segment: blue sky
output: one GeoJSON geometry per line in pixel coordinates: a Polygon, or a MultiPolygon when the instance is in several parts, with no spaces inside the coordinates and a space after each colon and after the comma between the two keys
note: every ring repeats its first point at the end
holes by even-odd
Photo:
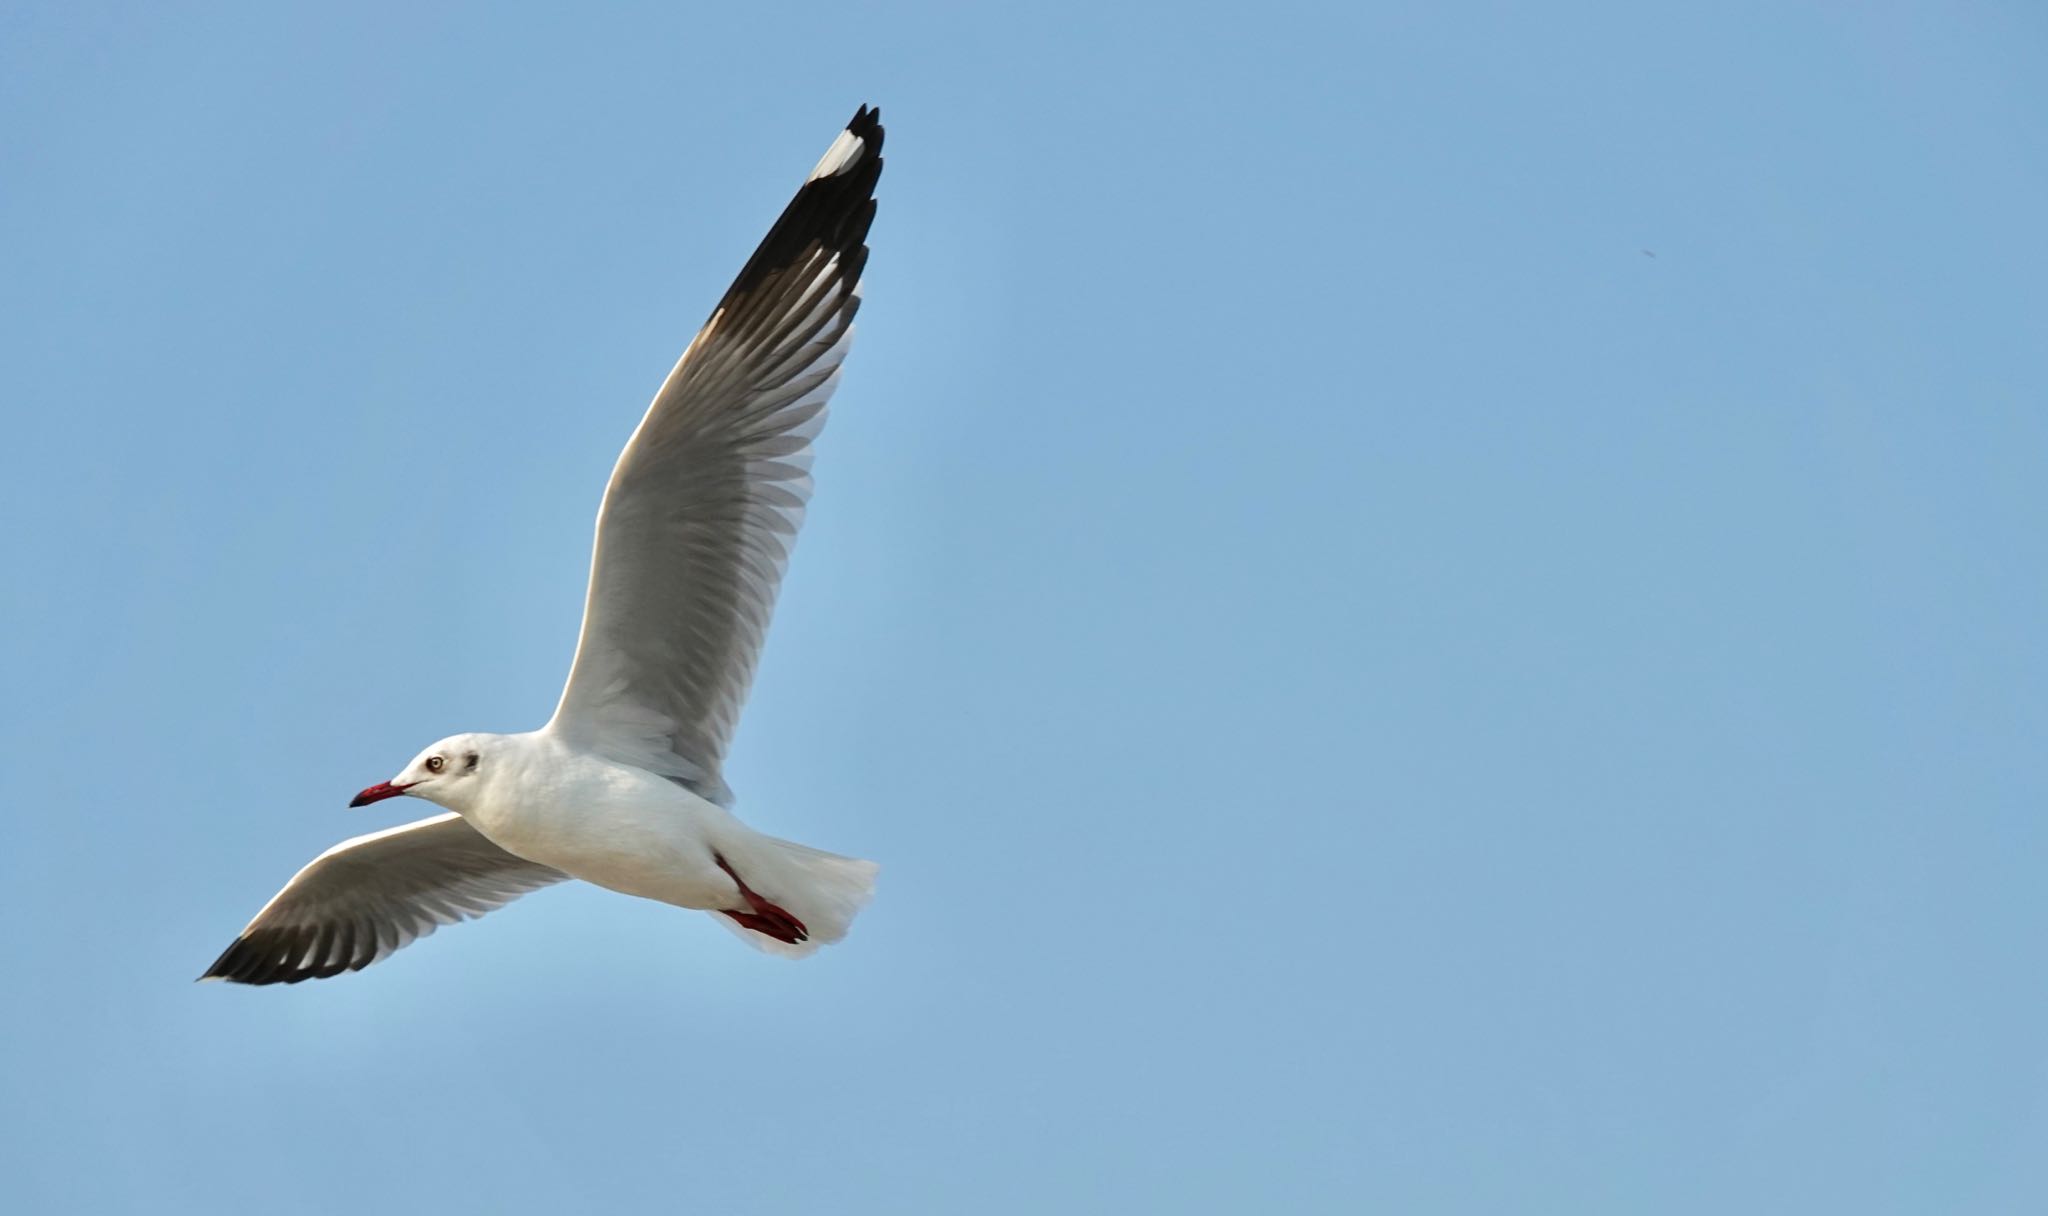
{"type": "Polygon", "coordinates": [[[0,608],[9,786],[0,1021],[0,1198],[16,1211],[818,1211],[2037,1212],[2048,1198],[2046,977],[2048,571],[2048,20],[2032,5],[190,6],[15,3],[0,18],[0,385],[6,408],[0,608]],[[190,983],[259,904],[320,848],[418,809],[342,805],[441,734],[538,725],[568,667],[598,490],[648,395],[805,171],[860,102],[882,106],[890,139],[859,340],[818,456],[819,488],[728,774],[758,827],[884,862],[880,895],[846,944],[796,966],[746,952],[704,917],[586,889],[548,890],[340,980],[262,991],[190,983]]]}

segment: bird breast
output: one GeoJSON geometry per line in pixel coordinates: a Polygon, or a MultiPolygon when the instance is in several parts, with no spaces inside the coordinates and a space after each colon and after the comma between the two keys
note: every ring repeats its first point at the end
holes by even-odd
{"type": "Polygon", "coordinates": [[[612,889],[673,903],[724,898],[726,881],[717,867],[707,835],[713,828],[708,817],[724,813],[661,776],[557,745],[532,748],[521,764],[490,785],[467,816],[478,830],[511,853],[612,889]]]}

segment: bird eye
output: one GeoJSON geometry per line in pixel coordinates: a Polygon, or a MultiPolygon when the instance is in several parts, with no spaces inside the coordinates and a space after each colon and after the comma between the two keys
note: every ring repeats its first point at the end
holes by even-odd
{"type": "Polygon", "coordinates": [[[437,755],[429,758],[426,762],[426,767],[430,772],[437,773],[441,772],[445,765],[445,761],[443,757],[437,755]]]}

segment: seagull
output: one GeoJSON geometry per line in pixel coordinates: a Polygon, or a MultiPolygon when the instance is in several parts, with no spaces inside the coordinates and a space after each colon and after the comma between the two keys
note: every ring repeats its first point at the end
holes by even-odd
{"type": "Polygon", "coordinates": [[[833,141],[667,377],[616,464],[601,504],[581,634],[564,693],[550,721],[527,734],[458,733],[428,746],[391,779],[361,790],[351,808],[401,796],[425,799],[446,812],[337,844],[299,871],[200,978],[251,984],[292,983],[363,969],[443,925],[479,916],[537,888],[572,879],[683,908],[704,910],[756,948],[795,958],[842,939],[871,894],[878,865],[760,834],[736,819],[720,767],[742,706],[809,492],[811,452],[850,343],[882,160],[880,111],[863,106],[833,141]]]}

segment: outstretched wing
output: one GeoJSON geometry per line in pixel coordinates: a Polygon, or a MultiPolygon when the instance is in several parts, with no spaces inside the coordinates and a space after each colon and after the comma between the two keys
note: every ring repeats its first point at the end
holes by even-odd
{"type": "Polygon", "coordinates": [[[882,157],[879,112],[863,107],[829,148],[667,378],[616,465],[602,504],[580,643],[563,696],[548,729],[600,753],[668,776],[714,802],[730,802],[721,764],[749,686],[781,578],[809,496],[811,450],[849,345],[882,157]]]}
{"type": "Polygon", "coordinates": [[[293,983],[362,969],[443,925],[479,916],[535,889],[565,880],[568,874],[518,857],[496,846],[452,812],[345,841],[310,862],[267,904],[201,978],[253,984],[293,983]]]}

